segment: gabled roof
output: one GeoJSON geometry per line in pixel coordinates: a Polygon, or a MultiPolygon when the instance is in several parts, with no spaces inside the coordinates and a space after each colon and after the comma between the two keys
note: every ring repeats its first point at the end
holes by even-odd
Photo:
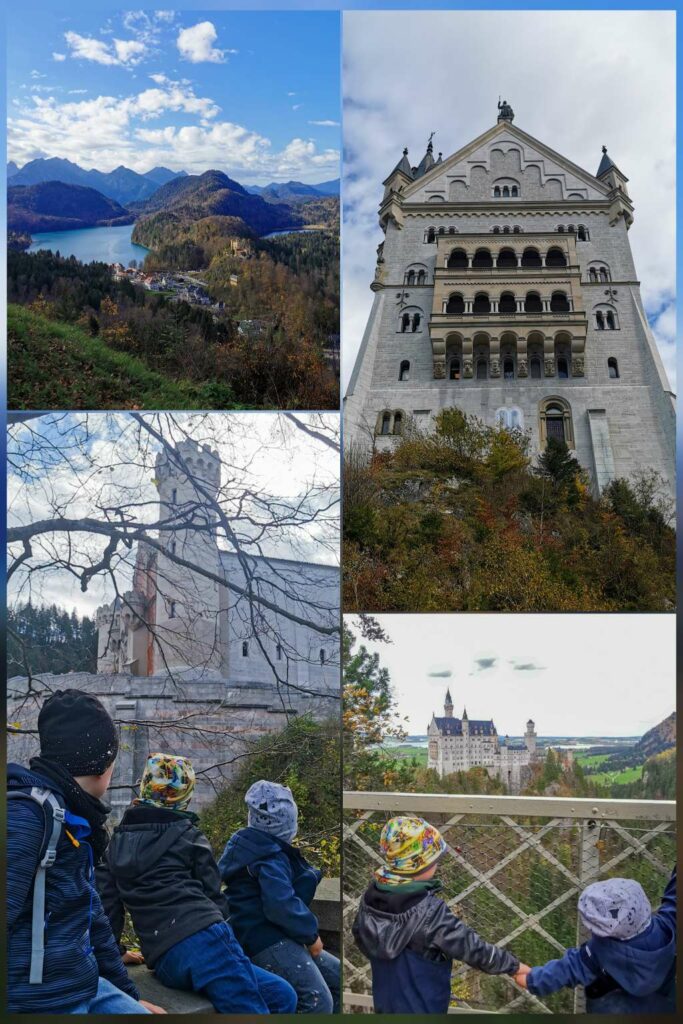
{"type": "Polygon", "coordinates": [[[507,121],[501,121],[444,160],[437,162],[419,178],[415,178],[403,191],[404,198],[409,199],[410,195],[439,174],[458,164],[481,146],[504,134],[511,135],[521,143],[534,149],[542,156],[557,163],[595,189],[607,195],[609,191],[603,182],[559,153],[525,132],[517,126],[507,121]]]}
{"type": "MultiPolygon", "coordinates": [[[[454,717],[436,717],[435,715],[434,720],[442,735],[447,736],[459,736],[463,735],[462,720],[454,717]]],[[[482,720],[469,720],[469,735],[475,735],[494,736],[496,733],[495,726],[491,720],[486,721],[482,720]]]]}

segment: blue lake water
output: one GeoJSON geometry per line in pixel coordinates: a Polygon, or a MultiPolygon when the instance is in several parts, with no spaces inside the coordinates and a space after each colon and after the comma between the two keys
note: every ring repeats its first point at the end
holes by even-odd
{"type": "Polygon", "coordinates": [[[295,233],[310,233],[319,229],[313,228],[298,228],[294,229],[290,229],[278,230],[262,236],[267,239],[295,233]]]}
{"type": "Polygon", "coordinates": [[[118,225],[33,234],[33,242],[28,251],[33,252],[49,249],[54,252],[59,251],[62,256],[72,256],[84,263],[99,261],[109,264],[119,262],[125,266],[134,258],[139,262],[143,261],[148,251],[145,247],[132,242],[131,237],[134,225],[118,225]]]}

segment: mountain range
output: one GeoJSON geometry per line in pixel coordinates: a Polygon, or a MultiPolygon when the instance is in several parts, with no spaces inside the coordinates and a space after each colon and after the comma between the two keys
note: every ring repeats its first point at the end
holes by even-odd
{"type": "Polygon", "coordinates": [[[91,187],[68,184],[57,181],[50,181],[32,185],[9,186],[7,192],[7,228],[12,231],[33,233],[76,229],[95,226],[131,224],[135,216],[114,200],[91,187]]]}
{"type": "MultiPolygon", "coordinates": [[[[151,197],[158,188],[177,178],[190,177],[185,170],[176,172],[161,166],[141,174],[122,165],[107,173],[95,169],[87,170],[67,159],[53,158],[38,158],[27,163],[20,170],[13,160],[7,164],[7,186],[34,185],[50,181],[55,181],[94,188],[124,206],[134,203],[140,203],[151,197]]],[[[314,185],[306,185],[300,182],[272,183],[266,186],[252,186],[246,189],[249,194],[260,195],[268,202],[282,202],[339,195],[339,178],[314,185]]]]}
{"type": "Polygon", "coordinates": [[[647,757],[649,757],[676,746],[676,713],[675,711],[664,720],[644,734],[637,744],[635,750],[647,757]]]}

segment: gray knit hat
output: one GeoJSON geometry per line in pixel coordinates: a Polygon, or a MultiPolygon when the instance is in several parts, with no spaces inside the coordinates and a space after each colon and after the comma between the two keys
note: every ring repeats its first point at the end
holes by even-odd
{"type": "Polygon", "coordinates": [[[578,909],[585,926],[596,936],[607,937],[623,941],[628,940],[642,933],[650,924],[652,913],[650,902],[640,884],[632,879],[615,878],[590,884],[579,897],[578,909]]]}
{"type": "Polygon", "coordinates": [[[248,808],[248,826],[270,833],[287,842],[291,842],[297,831],[298,810],[291,791],[288,787],[270,781],[260,780],[251,786],[244,797],[248,808]]]}

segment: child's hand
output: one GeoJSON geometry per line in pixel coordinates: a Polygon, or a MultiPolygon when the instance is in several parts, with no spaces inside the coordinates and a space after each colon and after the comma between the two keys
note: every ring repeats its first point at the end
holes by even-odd
{"type": "Polygon", "coordinates": [[[139,1002],[141,1006],[148,1010],[150,1013],[157,1014],[167,1014],[167,1011],[161,1007],[145,1000],[140,1000],[139,1002]]]}
{"type": "Polygon", "coordinates": [[[516,983],[521,987],[525,989],[527,988],[527,977],[532,968],[525,964],[520,963],[517,973],[513,976],[516,983]]]}
{"type": "Polygon", "coordinates": [[[126,951],[122,956],[122,960],[125,965],[139,965],[144,963],[144,957],[142,953],[138,951],[134,951],[126,951]]]}
{"type": "Polygon", "coordinates": [[[308,948],[310,954],[313,957],[319,956],[323,950],[323,943],[320,937],[318,937],[315,942],[310,946],[308,948]]]}

